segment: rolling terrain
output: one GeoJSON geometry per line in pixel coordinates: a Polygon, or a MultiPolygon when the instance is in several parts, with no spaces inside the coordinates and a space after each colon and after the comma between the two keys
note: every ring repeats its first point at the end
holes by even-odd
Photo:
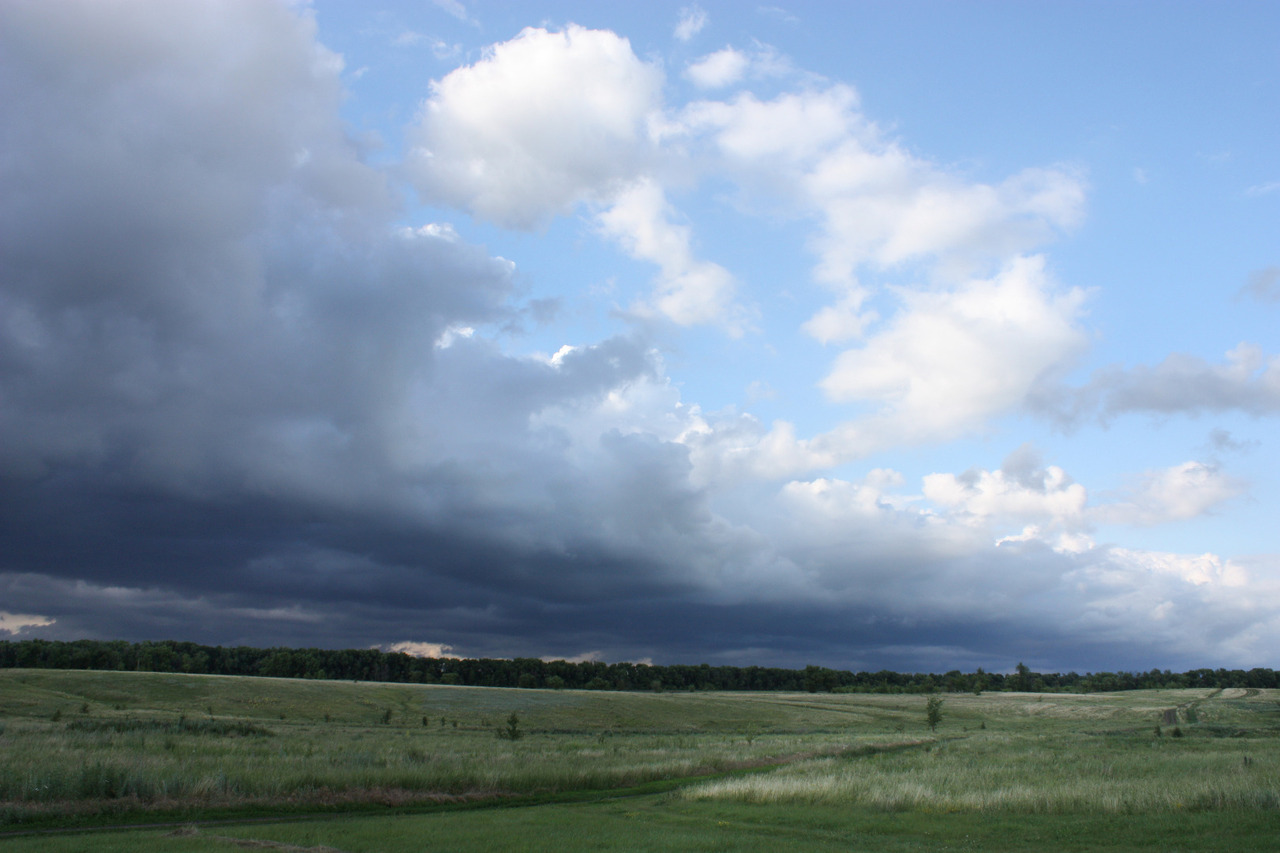
{"type": "Polygon", "coordinates": [[[1254,689],[1137,691],[1111,694],[943,693],[942,719],[934,731],[927,723],[924,696],[808,693],[631,693],[506,689],[140,673],[11,669],[0,671],[0,841],[5,850],[85,850],[83,832],[94,832],[95,850],[225,850],[246,839],[281,849],[379,850],[464,849],[847,849],[852,842],[866,849],[1033,849],[1052,837],[1061,849],[1256,849],[1280,824],[1280,692],[1254,689]],[[149,828],[106,832],[100,827],[140,824],[149,828]]]}

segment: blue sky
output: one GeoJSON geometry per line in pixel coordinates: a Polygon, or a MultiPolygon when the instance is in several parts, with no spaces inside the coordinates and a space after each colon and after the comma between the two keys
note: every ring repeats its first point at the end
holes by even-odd
{"type": "Polygon", "coordinates": [[[1274,430],[1280,407],[1280,161],[1276,156],[1280,14],[1271,3],[495,3],[15,3],[5,9],[3,215],[11,225],[0,286],[0,499],[0,629],[12,636],[174,638],[224,643],[443,648],[459,654],[944,670],[1029,664],[1045,670],[1268,665],[1280,631],[1280,550],[1270,523],[1280,501],[1274,430]]]}

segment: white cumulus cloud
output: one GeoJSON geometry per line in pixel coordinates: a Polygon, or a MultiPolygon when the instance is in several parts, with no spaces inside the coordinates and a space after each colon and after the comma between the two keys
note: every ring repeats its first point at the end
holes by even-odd
{"type": "Polygon", "coordinates": [[[425,199],[457,206],[506,227],[537,228],[582,201],[604,199],[638,175],[649,152],[648,122],[661,107],[662,70],[635,57],[627,40],[613,33],[570,26],[558,33],[529,27],[512,40],[493,46],[479,63],[456,70],[435,83],[411,137],[414,148],[407,163],[408,172],[425,199]]]}
{"type": "Polygon", "coordinates": [[[688,67],[685,74],[698,88],[709,89],[723,88],[741,80],[751,62],[746,55],[730,46],[702,58],[688,67]]]}
{"type": "Polygon", "coordinates": [[[1077,321],[1085,295],[1078,290],[1058,292],[1038,256],[1017,259],[993,279],[974,279],[950,292],[903,292],[903,308],[860,347],[842,352],[820,386],[832,401],[876,404],[881,429],[892,429],[898,441],[944,438],[980,425],[989,417],[1018,407],[1040,377],[1077,354],[1086,341],[1077,321]]]}
{"type": "Polygon", "coordinates": [[[1102,505],[1096,508],[1094,516],[1100,523],[1115,523],[1147,526],[1192,519],[1208,512],[1224,502],[1244,493],[1244,483],[1224,473],[1215,466],[1196,461],[1188,461],[1169,468],[1147,472],[1140,476],[1122,501],[1102,505]]]}
{"type": "Polygon", "coordinates": [[[651,181],[643,180],[619,193],[612,207],[600,214],[599,219],[603,232],[618,242],[634,257],[658,265],[661,271],[651,307],[680,325],[714,322],[727,315],[736,288],[732,274],[717,264],[695,258],[692,248],[690,227],[670,221],[673,214],[661,188],[651,181]]]}

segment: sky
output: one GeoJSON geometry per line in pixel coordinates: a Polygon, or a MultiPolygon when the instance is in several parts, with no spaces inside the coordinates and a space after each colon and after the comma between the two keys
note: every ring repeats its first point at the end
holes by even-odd
{"type": "Polygon", "coordinates": [[[1280,445],[1280,7],[1271,2],[606,2],[9,0],[0,4],[0,639],[171,639],[223,645],[369,647],[442,655],[920,671],[1131,670],[1280,666],[1280,445]]]}

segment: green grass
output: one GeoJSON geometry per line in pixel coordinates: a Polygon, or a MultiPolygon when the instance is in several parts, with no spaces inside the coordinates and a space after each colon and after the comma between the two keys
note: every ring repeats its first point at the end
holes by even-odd
{"type": "Polygon", "coordinates": [[[1277,822],[1274,812],[1228,811],[1132,816],[1077,814],[990,815],[879,811],[828,805],[760,806],[726,803],[692,803],[659,796],[592,803],[492,809],[419,815],[350,817],[308,822],[165,829],[0,840],[4,853],[75,853],[90,849],[98,853],[229,853],[252,843],[258,849],[353,853],[419,853],[423,851],[504,851],[527,853],[575,850],[612,851],[911,851],[959,850],[982,851],[1201,851],[1253,853],[1273,847],[1277,822]]]}
{"type": "MultiPolygon", "coordinates": [[[[1266,847],[1280,825],[1280,691],[1155,691],[1088,695],[948,694],[936,734],[927,729],[924,696],[845,694],[619,694],[122,673],[0,670],[0,832],[79,824],[289,814],[306,820],[275,824],[201,825],[195,834],[171,835],[172,828],[94,834],[93,850],[231,850],[234,838],[339,851],[432,849],[601,850],[1047,849],[1224,850],[1266,847]],[[496,737],[514,711],[524,736],[515,741],[496,737]],[[1156,723],[1174,708],[1181,737],[1166,723],[1157,737],[1156,723]]],[[[0,850],[86,850],[84,836],[0,837],[0,850]]]]}

